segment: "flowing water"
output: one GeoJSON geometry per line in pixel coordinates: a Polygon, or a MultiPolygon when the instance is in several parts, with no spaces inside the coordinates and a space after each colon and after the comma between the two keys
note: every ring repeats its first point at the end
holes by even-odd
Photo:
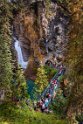
{"type": "Polygon", "coordinates": [[[21,51],[20,41],[15,38],[14,37],[15,42],[14,47],[15,45],[15,49],[17,53],[18,60],[18,64],[21,65],[22,68],[25,69],[26,69],[27,65],[28,65],[28,61],[25,62],[23,58],[22,49],[21,51]]]}

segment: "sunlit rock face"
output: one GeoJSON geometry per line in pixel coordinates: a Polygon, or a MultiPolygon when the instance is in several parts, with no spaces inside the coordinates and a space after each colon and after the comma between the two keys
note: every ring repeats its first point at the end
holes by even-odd
{"type": "Polygon", "coordinates": [[[29,55],[30,57],[31,53],[31,41],[33,41],[34,43],[34,41],[37,37],[35,32],[33,28],[32,29],[33,23],[33,15],[32,18],[29,14],[29,16],[25,16],[25,14],[23,18],[23,16],[18,14],[19,15],[16,15],[13,25],[14,25],[14,35],[18,38],[21,43],[20,44],[23,52],[23,56],[26,61],[28,58],[29,55]]]}
{"type": "Polygon", "coordinates": [[[55,3],[51,3],[50,6],[50,11],[51,15],[50,13],[49,17],[46,18],[45,13],[43,13],[42,26],[44,31],[45,37],[40,43],[40,46],[42,46],[41,49],[44,49],[42,53],[45,55],[44,60],[44,62],[48,59],[52,60],[51,61],[53,60],[56,65],[57,63],[57,66],[61,64],[62,63],[63,63],[65,56],[64,58],[66,51],[66,46],[68,41],[67,34],[68,21],[68,17],[64,15],[64,14],[59,6],[55,3]]]}
{"type": "Polygon", "coordinates": [[[50,60],[58,66],[59,65],[62,63],[63,63],[65,57],[66,47],[68,41],[67,35],[68,17],[64,15],[64,12],[63,12],[61,7],[56,4],[56,1],[55,3],[53,2],[50,3],[49,12],[47,12],[46,7],[46,6],[45,2],[41,1],[32,1],[32,4],[26,4],[25,7],[26,8],[24,12],[22,13],[15,13],[14,15],[13,28],[14,36],[18,38],[19,39],[22,51],[24,60],[27,61],[28,61],[31,56],[34,56],[34,61],[41,62],[42,60],[42,64],[46,64],[44,63],[48,60],[50,60]]]}
{"type": "MultiPolygon", "coordinates": [[[[20,44],[23,52],[23,56],[25,60],[29,60],[27,59],[31,56],[37,57],[39,60],[44,57],[42,55],[41,53],[41,50],[39,46],[39,39],[41,39],[42,35],[41,23],[38,18],[40,18],[36,16],[40,14],[40,13],[37,12],[35,8],[35,11],[33,8],[35,7],[33,6],[37,7],[35,6],[37,5],[33,5],[31,10],[30,12],[30,8],[25,11],[25,13],[15,13],[15,18],[13,22],[13,32],[14,36],[18,38],[21,43],[20,44]]],[[[39,9],[38,6],[37,8],[39,9]]]]}

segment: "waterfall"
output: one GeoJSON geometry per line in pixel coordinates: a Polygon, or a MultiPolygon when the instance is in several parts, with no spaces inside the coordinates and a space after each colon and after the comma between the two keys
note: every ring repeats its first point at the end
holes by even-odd
{"type": "Polygon", "coordinates": [[[21,65],[22,68],[25,69],[26,69],[28,62],[28,61],[25,62],[23,58],[22,51],[19,40],[18,40],[14,37],[15,42],[14,47],[15,45],[15,49],[17,53],[18,60],[18,64],[21,65]]]}

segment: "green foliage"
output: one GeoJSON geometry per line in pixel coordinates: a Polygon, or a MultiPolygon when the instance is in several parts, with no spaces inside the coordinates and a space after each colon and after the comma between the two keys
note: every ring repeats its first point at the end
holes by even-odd
{"type": "Polygon", "coordinates": [[[27,106],[25,106],[21,109],[22,108],[18,108],[15,106],[6,104],[4,105],[0,105],[0,124],[68,124],[67,120],[59,120],[56,116],[52,114],[48,114],[37,112],[36,112],[33,110],[29,110],[27,106]]]}
{"type": "Polygon", "coordinates": [[[45,71],[44,66],[41,65],[38,69],[37,72],[37,76],[35,82],[35,83],[37,87],[37,92],[41,93],[48,84],[48,81],[47,76],[45,71]]]}
{"type": "Polygon", "coordinates": [[[43,67],[45,68],[46,74],[48,77],[48,79],[51,79],[57,72],[57,70],[48,66],[43,67]]]}
{"type": "Polygon", "coordinates": [[[69,107],[69,114],[72,108],[72,113],[77,113],[77,111],[81,109],[83,105],[82,103],[82,99],[80,98],[82,98],[83,90],[82,91],[83,87],[83,83],[82,79],[83,73],[83,26],[82,28],[83,24],[83,13],[81,8],[83,8],[83,1],[81,0],[78,0],[74,1],[70,1],[69,5],[68,3],[68,8],[71,13],[71,19],[69,29],[69,36],[70,40],[68,46],[68,53],[66,58],[66,62],[68,69],[67,78],[68,76],[68,78],[71,82],[71,91],[70,96],[68,109],[69,107]]]}
{"type": "Polygon", "coordinates": [[[60,116],[65,117],[66,115],[66,109],[68,102],[68,100],[67,99],[63,97],[62,90],[60,88],[57,92],[56,98],[54,100],[52,106],[55,113],[60,116]]]}
{"type": "Polygon", "coordinates": [[[10,97],[11,93],[11,85],[12,75],[12,71],[11,56],[10,46],[11,44],[11,36],[10,38],[11,34],[10,29],[9,19],[11,15],[9,10],[10,10],[6,0],[2,1],[4,0],[1,0],[0,3],[0,90],[4,90],[5,94],[5,98],[10,97]]]}
{"type": "Polygon", "coordinates": [[[61,3],[69,1],[67,0],[56,0],[61,3]]]}
{"type": "Polygon", "coordinates": [[[17,99],[22,101],[23,100],[24,100],[27,96],[28,98],[27,89],[26,81],[23,74],[23,71],[19,66],[14,75],[14,80],[12,86],[13,93],[13,97],[15,97],[17,99]]]}
{"type": "Polygon", "coordinates": [[[76,120],[79,122],[83,122],[83,114],[78,115],[76,116],[76,120]]]}
{"type": "Polygon", "coordinates": [[[46,15],[48,19],[51,14],[50,9],[51,0],[45,0],[46,8],[46,15]]]}
{"type": "Polygon", "coordinates": [[[64,77],[63,75],[62,75],[58,77],[58,81],[63,81],[64,77]]]}

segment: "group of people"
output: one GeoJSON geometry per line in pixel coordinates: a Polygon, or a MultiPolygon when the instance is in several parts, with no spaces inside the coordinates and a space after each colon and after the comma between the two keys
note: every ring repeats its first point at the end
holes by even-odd
{"type": "Polygon", "coordinates": [[[42,112],[46,112],[46,113],[50,112],[48,108],[49,104],[52,100],[54,97],[52,96],[55,96],[55,89],[56,89],[58,85],[57,84],[57,80],[53,79],[55,80],[52,80],[48,88],[46,93],[37,103],[37,107],[40,108],[42,112]]]}
{"type": "Polygon", "coordinates": [[[57,75],[57,77],[56,77],[50,81],[49,87],[47,88],[45,94],[44,92],[42,96],[41,97],[41,98],[37,103],[36,105],[35,103],[35,111],[37,107],[38,108],[43,112],[44,112],[48,113],[49,111],[48,107],[50,102],[56,97],[56,90],[58,86],[58,82],[59,84],[58,79],[58,78],[63,72],[63,67],[61,66],[59,71],[57,75]]]}

